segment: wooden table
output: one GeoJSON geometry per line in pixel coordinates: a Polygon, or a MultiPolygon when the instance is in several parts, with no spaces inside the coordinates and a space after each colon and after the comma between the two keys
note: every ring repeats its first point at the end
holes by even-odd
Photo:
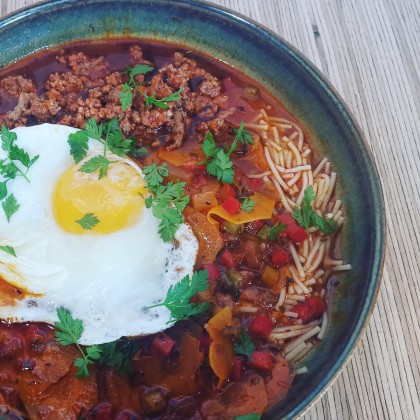
{"type": "MultiPolygon", "coordinates": [[[[420,249],[420,19],[420,0],[212,0],[217,4],[233,9],[263,24],[279,34],[305,54],[333,84],[352,110],[367,138],[378,166],[384,191],[388,229],[388,237],[383,280],[377,304],[366,332],[346,368],[318,402],[307,411],[302,419],[420,419],[420,249]]],[[[41,0],[0,0],[0,17],[23,7],[41,0]]]]}

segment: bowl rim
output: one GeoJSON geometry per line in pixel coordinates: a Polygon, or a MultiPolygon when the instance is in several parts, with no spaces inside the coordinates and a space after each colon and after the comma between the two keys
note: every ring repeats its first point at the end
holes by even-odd
{"type": "MultiPolygon", "coordinates": [[[[356,324],[345,346],[335,361],[326,377],[304,398],[282,418],[289,419],[300,417],[318,402],[340,375],[347,365],[365,333],[368,326],[377,301],[382,281],[385,258],[387,230],[384,195],[377,163],[360,125],[349,107],[333,85],[314,63],[294,46],[277,33],[253,19],[229,8],[212,3],[207,0],[126,0],[146,4],[159,1],[166,3],[169,7],[173,4],[178,4],[195,7],[232,21],[250,30],[278,48],[283,44],[283,49],[296,65],[300,66],[313,83],[320,86],[339,111],[340,117],[347,116],[346,125],[359,137],[360,143],[371,168],[371,188],[376,187],[376,210],[374,231],[376,234],[374,239],[375,261],[370,277],[370,283],[365,301],[356,324]]],[[[0,19],[0,29],[7,28],[8,25],[24,21],[27,17],[53,9],[59,9],[63,6],[76,5],[83,6],[82,2],[86,4],[104,1],[108,3],[116,0],[43,0],[38,3],[26,6],[6,15],[0,19]]],[[[271,414],[267,412],[264,417],[271,414]]]]}

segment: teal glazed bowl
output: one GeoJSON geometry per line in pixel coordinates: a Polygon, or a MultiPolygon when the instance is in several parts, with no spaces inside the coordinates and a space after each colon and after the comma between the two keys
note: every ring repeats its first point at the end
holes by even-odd
{"type": "Polygon", "coordinates": [[[243,16],[213,5],[193,0],[56,0],[42,3],[9,16],[0,21],[0,41],[2,48],[0,68],[10,64],[33,52],[69,41],[130,36],[169,42],[193,49],[227,63],[257,81],[278,98],[301,123],[312,138],[319,151],[329,157],[338,173],[338,193],[343,199],[347,220],[342,236],[342,255],[344,260],[352,265],[352,271],[338,275],[329,310],[331,321],[325,338],[304,362],[310,372],[297,377],[286,399],[265,414],[263,419],[293,418],[309,407],[322,393],[344,366],[366,326],[379,289],[384,251],[385,221],[383,200],[378,174],[370,152],[358,127],[350,113],[335,91],[314,66],[294,48],[275,34],[243,16]]]}

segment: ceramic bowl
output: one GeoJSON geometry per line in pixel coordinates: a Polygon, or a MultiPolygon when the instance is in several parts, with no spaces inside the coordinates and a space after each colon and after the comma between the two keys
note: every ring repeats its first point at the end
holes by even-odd
{"type": "Polygon", "coordinates": [[[302,124],[310,134],[320,152],[329,157],[338,173],[338,192],[344,203],[347,220],[342,236],[342,258],[354,267],[350,272],[337,276],[337,283],[330,307],[330,323],[326,337],[304,362],[310,372],[297,377],[286,399],[264,415],[264,419],[292,418],[301,413],[317,399],[343,367],[367,324],[379,287],[383,260],[385,225],[382,194],[378,174],[371,155],[361,132],[347,108],[331,86],[308,60],[294,48],[275,34],[243,16],[213,5],[193,0],[58,0],[42,3],[9,16],[0,22],[0,41],[2,48],[0,68],[40,49],[73,40],[107,38],[127,36],[170,42],[203,52],[229,64],[256,80],[275,95],[302,124]]]}

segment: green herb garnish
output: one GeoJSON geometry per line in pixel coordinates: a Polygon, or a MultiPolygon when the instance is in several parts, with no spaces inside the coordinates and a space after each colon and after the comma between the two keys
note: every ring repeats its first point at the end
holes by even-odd
{"type": "Polygon", "coordinates": [[[88,365],[91,364],[100,359],[102,351],[100,347],[95,345],[86,348],[86,352],[78,343],[84,330],[82,321],[78,319],[74,319],[68,310],[59,307],[56,312],[60,322],[55,322],[54,324],[57,329],[55,333],[55,338],[61,345],[65,346],[75,344],[83,357],[81,357],[76,359],[74,364],[77,368],[76,376],[80,378],[89,377],[88,365]]]}
{"type": "Polygon", "coordinates": [[[314,211],[311,203],[315,200],[316,196],[312,186],[305,189],[301,209],[297,207],[294,208],[293,217],[299,225],[307,230],[311,227],[315,227],[321,230],[324,234],[328,234],[338,229],[338,225],[333,219],[329,220],[324,218],[314,211]]]}
{"type": "Polygon", "coordinates": [[[151,208],[154,216],[160,220],[160,224],[158,229],[160,235],[165,242],[172,240],[179,226],[183,221],[182,212],[189,202],[190,197],[184,195],[185,182],[170,182],[165,185],[162,184],[164,177],[168,176],[167,163],[160,165],[150,165],[143,168],[144,178],[147,184],[147,188],[153,193],[145,199],[146,208],[151,208]]]}
{"type": "Polygon", "coordinates": [[[244,124],[242,120],[239,128],[234,130],[236,134],[231,146],[227,151],[223,148],[217,147],[212,133],[208,132],[203,142],[202,149],[206,157],[205,163],[207,172],[215,177],[224,183],[231,184],[233,183],[234,175],[233,163],[230,158],[231,154],[235,151],[239,142],[246,144],[253,144],[252,134],[248,131],[244,129],[244,124]]]}
{"type": "Polygon", "coordinates": [[[5,245],[1,246],[0,245],[0,250],[2,250],[7,253],[15,257],[17,257],[16,253],[13,247],[5,245]]]}
{"type": "Polygon", "coordinates": [[[279,224],[279,222],[276,222],[270,229],[267,234],[268,239],[275,241],[277,238],[278,234],[286,229],[288,227],[284,224],[279,224]]]}
{"type": "Polygon", "coordinates": [[[205,302],[198,304],[190,302],[190,299],[199,292],[202,292],[206,290],[208,286],[208,274],[207,270],[202,270],[194,273],[191,279],[187,276],[173,286],[170,287],[164,302],[151,306],[148,309],[161,306],[165,306],[171,313],[171,317],[167,324],[186,319],[190,317],[204,314],[210,307],[209,303],[205,302]]]}
{"type": "Polygon", "coordinates": [[[241,210],[248,212],[250,212],[255,208],[256,202],[256,201],[246,197],[247,198],[244,198],[241,204],[241,210]]]}
{"type": "Polygon", "coordinates": [[[6,217],[9,223],[12,215],[19,209],[19,205],[13,194],[7,196],[8,192],[7,183],[19,176],[23,177],[27,182],[31,182],[27,176],[29,168],[38,160],[39,155],[30,158],[29,154],[23,149],[16,145],[17,136],[15,132],[11,132],[4,124],[1,130],[1,146],[4,151],[7,152],[7,157],[0,161],[0,173],[4,179],[0,184],[0,200],[4,200],[2,203],[3,210],[5,211],[6,217]]]}
{"type": "Polygon", "coordinates": [[[99,363],[102,365],[106,365],[111,367],[115,369],[121,373],[127,373],[132,371],[131,359],[138,350],[139,350],[140,346],[138,342],[134,340],[119,339],[119,340],[113,342],[102,344],[99,346],[102,352],[101,357],[99,363]]]}
{"type": "Polygon", "coordinates": [[[155,94],[154,94],[150,96],[146,94],[139,90],[141,94],[145,99],[145,106],[148,107],[152,105],[162,109],[167,109],[168,107],[168,102],[176,102],[181,100],[182,96],[180,95],[184,88],[180,88],[179,90],[165,97],[160,99],[156,99],[156,98],[155,94]]]}
{"type": "Polygon", "coordinates": [[[75,223],[77,223],[85,230],[91,230],[101,221],[92,213],[87,213],[80,219],[75,221],[75,223]]]}
{"type": "Polygon", "coordinates": [[[132,89],[134,89],[139,85],[135,81],[135,76],[147,73],[155,69],[150,66],[143,64],[138,64],[133,67],[127,67],[124,73],[130,77],[129,82],[124,84],[121,92],[120,93],[120,100],[123,112],[124,111],[131,107],[133,98],[133,94],[132,89]]]}
{"type": "Polygon", "coordinates": [[[255,350],[255,346],[252,340],[250,334],[245,330],[243,330],[239,333],[238,338],[238,342],[234,344],[234,350],[236,354],[244,355],[250,358],[251,354],[255,350]]]}
{"type": "Polygon", "coordinates": [[[99,179],[103,178],[107,173],[108,166],[117,161],[110,161],[106,156],[108,150],[118,156],[122,156],[133,150],[134,139],[125,139],[116,118],[112,119],[106,123],[98,124],[94,118],[90,118],[86,123],[85,129],[69,135],[68,142],[70,146],[70,152],[76,164],[80,163],[87,155],[89,138],[97,140],[104,146],[102,155],[96,156],[85,162],[79,169],[80,172],[91,173],[99,169],[99,179]]]}

